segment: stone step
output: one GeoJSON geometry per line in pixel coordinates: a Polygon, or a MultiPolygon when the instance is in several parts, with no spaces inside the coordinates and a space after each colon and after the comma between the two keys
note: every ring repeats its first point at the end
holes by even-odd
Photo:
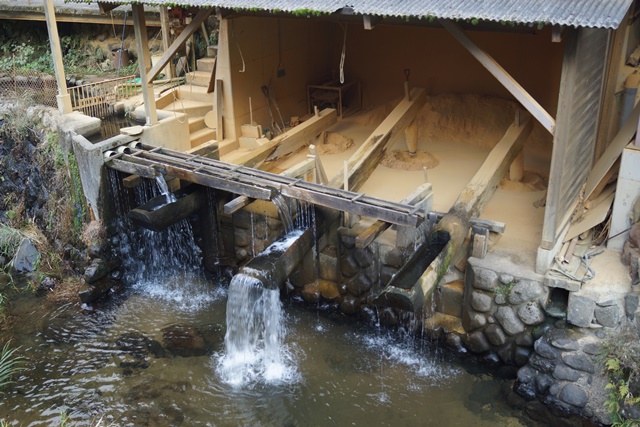
{"type": "Polygon", "coordinates": [[[194,71],[186,74],[186,80],[187,84],[191,84],[197,86],[202,86],[208,88],[211,77],[211,71],[194,71]]]}
{"type": "Polygon", "coordinates": [[[205,58],[201,58],[196,61],[197,66],[196,67],[197,71],[209,72],[209,76],[210,75],[214,68],[216,62],[216,58],[212,58],[206,57],[205,58]]]}
{"type": "Polygon", "coordinates": [[[183,113],[190,117],[200,117],[205,115],[212,110],[212,104],[196,101],[188,100],[184,100],[180,99],[170,104],[163,108],[164,111],[183,113]]]}
{"type": "Polygon", "coordinates": [[[217,56],[218,45],[212,45],[207,47],[207,57],[211,57],[212,58],[217,56]]]}
{"type": "Polygon", "coordinates": [[[189,132],[192,134],[197,131],[205,128],[206,126],[204,121],[204,117],[203,116],[201,117],[192,117],[188,119],[189,127],[189,132]]]}
{"type": "Polygon", "coordinates": [[[214,129],[204,128],[190,134],[190,139],[192,149],[193,148],[216,138],[216,133],[214,129]]]}
{"type": "Polygon", "coordinates": [[[207,93],[208,87],[193,85],[181,85],[177,90],[177,98],[185,100],[190,100],[208,103],[212,109],[213,107],[214,97],[214,93],[207,93]]]}

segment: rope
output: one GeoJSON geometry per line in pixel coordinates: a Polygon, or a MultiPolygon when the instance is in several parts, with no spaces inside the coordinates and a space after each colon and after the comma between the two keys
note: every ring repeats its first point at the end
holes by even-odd
{"type": "Polygon", "coordinates": [[[238,39],[235,33],[235,28],[232,20],[231,25],[231,29],[232,35],[235,41],[239,51],[241,57],[242,63],[242,69],[238,71],[243,74],[246,70],[246,66],[242,51],[238,41],[238,39]]]}
{"type": "Polygon", "coordinates": [[[346,54],[346,50],[347,28],[347,23],[343,26],[340,24],[343,29],[344,33],[343,46],[341,55],[340,66],[340,84],[344,84],[345,80],[344,75],[344,66],[346,54]]]}

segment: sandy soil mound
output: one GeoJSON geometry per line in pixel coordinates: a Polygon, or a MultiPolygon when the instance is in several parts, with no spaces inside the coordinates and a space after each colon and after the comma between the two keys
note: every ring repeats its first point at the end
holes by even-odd
{"type": "Polygon", "coordinates": [[[424,151],[419,151],[413,156],[406,150],[395,150],[386,153],[381,162],[382,165],[394,169],[410,171],[422,170],[425,167],[432,169],[439,165],[439,161],[436,157],[429,153],[424,151]]]}
{"type": "Polygon", "coordinates": [[[521,182],[514,182],[509,180],[508,176],[504,177],[499,186],[502,189],[507,191],[524,192],[544,191],[547,187],[547,181],[540,175],[532,171],[525,171],[521,182]]]}
{"type": "Polygon", "coordinates": [[[338,154],[346,151],[354,145],[354,140],[338,133],[330,132],[323,132],[317,139],[315,143],[318,154],[338,154]]]}

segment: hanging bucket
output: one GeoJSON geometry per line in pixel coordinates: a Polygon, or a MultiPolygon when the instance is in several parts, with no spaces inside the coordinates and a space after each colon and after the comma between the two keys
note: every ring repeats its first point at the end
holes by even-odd
{"type": "Polygon", "coordinates": [[[116,70],[119,67],[127,67],[130,63],[130,57],[128,49],[122,49],[118,48],[111,51],[112,54],[113,66],[116,70]]]}

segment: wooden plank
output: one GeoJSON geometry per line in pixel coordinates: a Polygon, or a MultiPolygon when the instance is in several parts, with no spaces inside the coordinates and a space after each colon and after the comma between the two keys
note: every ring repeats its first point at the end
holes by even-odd
{"type": "Polygon", "coordinates": [[[287,177],[296,178],[306,176],[307,174],[315,169],[315,158],[310,158],[312,159],[307,159],[291,167],[279,174],[287,177]]]}
{"type": "Polygon", "coordinates": [[[586,211],[581,221],[571,224],[564,238],[563,243],[569,241],[583,233],[600,224],[605,220],[614,200],[615,192],[615,188],[612,187],[611,191],[604,193],[602,199],[598,203],[594,202],[595,206],[586,211]]]}
{"type": "Polygon", "coordinates": [[[543,126],[546,129],[553,135],[555,131],[555,120],[525,89],[502,67],[487,53],[478,47],[463,31],[456,23],[448,20],[439,20],[440,24],[480,62],[543,126]]]}
{"type": "Polygon", "coordinates": [[[623,150],[629,143],[636,133],[637,128],[640,116],[640,102],[633,110],[626,122],[591,170],[587,178],[585,186],[585,190],[583,199],[587,200],[591,194],[596,188],[600,182],[606,175],[609,169],[613,166],[615,162],[621,155],[623,150]]]}
{"type": "Polygon", "coordinates": [[[337,114],[335,109],[325,109],[317,116],[313,116],[303,123],[274,138],[269,142],[234,160],[234,163],[254,167],[263,161],[276,158],[294,151],[298,149],[329,127],[337,122],[337,114]]]}
{"type": "Polygon", "coordinates": [[[618,107],[616,99],[616,89],[620,66],[624,63],[621,60],[627,36],[627,25],[631,10],[629,10],[618,29],[613,30],[608,51],[608,64],[605,79],[605,85],[603,89],[603,97],[601,111],[601,120],[598,129],[598,134],[595,151],[594,160],[599,159],[609,143],[613,140],[617,127],[619,121],[618,116],[618,107]]]}
{"type": "Polygon", "coordinates": [[[239,196],[224,205],[224,213],[230,215],[234,213],[244,207],[253,202],[253,199],[246,196],[239,196]]]}
{"type": "MultiPolygon", "coordinates": [[[[348,180],[350,191],[358,191],[369,177],[383,156],[388,142],[412,123],[418,112],[426,102],[426,91],[421,88],[412,88],[410,100],[403,99],[349,159],[348,164],[349,175],[348,180]]],[[[332,187],[339,187],[343,185],[344,177],[344,172],[340,171],[328,184],[332,187]]]]}
{"type": "Polygon", "coordinates": [[[169,61],[173,58],[175,54],[182,46],[195,32],[199,30],[201,25],[215,9],[209,8],[207,9],[200,9],[191,21],[174,41],[169,49],[165,51],[159,60],[146,75],[146,82],[151,83],[155,78],[165,67],[169,61]]]}
{"type": "Polygon", "coordinates": [[[218,141],[209,141],[205,143],[198,146],[187,151],[187,153],[194,155],[198,155],[212,159],[219,160],[219,148],[218,141]]]}
{"type": "MultiPolygon", "coordinates": [[[[487,228],[489,231],[497,233],[504,233],[506,228],[506,223],[502,222],[472,217],[469,222],[471,226],[475,226],[480,227],[487,228]]],[[[430,221],[437,222],[444,217],[446,213],[434,211],[428,213],[430,221]]]]}
{"type": "MultiPolygon", "coordinates": [[[[170,42],[171,38],[170,31],[169,18],[169,14],[167,6],[160,6],[160,17],[161,25],[162,39],[163,51],[167,52],[170,48],[170,42]]],[[[176,76],[175,65],[170,60],[169,65],[169,75],[164,77],[171,79],[176,76]]]]}

